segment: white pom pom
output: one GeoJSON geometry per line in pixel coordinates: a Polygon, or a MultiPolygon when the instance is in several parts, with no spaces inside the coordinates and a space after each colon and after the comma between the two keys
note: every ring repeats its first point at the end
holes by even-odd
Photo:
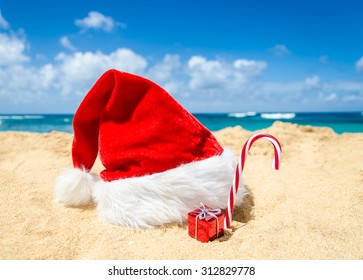
{"type": "Polygon", "coordinates": [[[63,171],[61,175],[57,178],[55,186],[55,192],[56,202],[63,205],[68,206],[76,206],[87,205],[93,202],[92,195],[95,184],[97,180],[95,176],[89,173],[83,169],[69,168],[63,171]]]}

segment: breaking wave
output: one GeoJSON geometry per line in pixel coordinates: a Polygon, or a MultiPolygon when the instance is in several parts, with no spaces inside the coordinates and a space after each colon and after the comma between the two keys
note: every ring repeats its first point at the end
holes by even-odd
{"type": "Polygon", "coordinates": [[[257,113],[255,112],[242,112],[240,113],[229,113],[228,116],[231,117],[239,118],[250,117],[256,116],[257,113]]]}
{"type": "Polygon", "coordinates": [[[291,119],[295,118],[296,114],[294,113],[262,113],[261,116],[261,118],[268,119],[277,119],[275,120],[282,119],[291,119]]]}
{"type": "Polygon", "coordinates": [[[0,119],[4,120],[8,119],[12,120],[16,120],[33,119],[42,119],[45,117],[41,115],[2,115],[1,117],[0,115],[0,119]]]}

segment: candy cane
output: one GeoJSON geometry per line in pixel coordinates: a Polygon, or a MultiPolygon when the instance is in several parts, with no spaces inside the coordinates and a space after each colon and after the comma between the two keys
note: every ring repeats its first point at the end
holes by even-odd
{"type": "Polygon", "coordinates": [[[237,194],[241,174],[243,170],[246,158],[249,150],[254,142],[259,139],[262,138],[269,141],[273,144],[274,150],[273,168],[278,170],[280,165],[282,152],[280,143],[274,136],[267,134],[263,133],[259,133],[252,136],[245,144],[242,150],[240,157],[239,162],[236,167],[235,174],[228,199],[228,204],[227,209],[225,215],[225,219],[224,228],[230,228],[232,219],[232,215],[234,207],[236,194],[237,194]]]}

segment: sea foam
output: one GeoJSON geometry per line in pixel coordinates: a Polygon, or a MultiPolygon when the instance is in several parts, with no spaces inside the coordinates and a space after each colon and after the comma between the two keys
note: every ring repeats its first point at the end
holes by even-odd
{"type": "Polygon", "coordinates": [[[262,113],[261,116],[261,118],[270,119],[277,119],[275,120],[282,119],[291,119],[295,118],[296,114],[294,113],[262,113]]]}
{"type": "Polygon", "coordinates": [[[42,119],[45,117],[41,115],[2,115],[1,114],[0,119],[5,120],[7,119],[12,120],[16,120],[33,119],[42,119]]]}
{"type": "Polygon", "coordinates": [[[257,113],[255,112],[242,112],[240,113],[229,113],[228,116],[231,117],[240,118],[249,117],[256,116],[257,113]]]}

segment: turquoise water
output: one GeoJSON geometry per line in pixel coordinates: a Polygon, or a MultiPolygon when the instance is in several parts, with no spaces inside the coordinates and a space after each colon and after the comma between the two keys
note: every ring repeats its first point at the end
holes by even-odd
{"type": "Polygon", "coordinates": [[[214,131],[230,126],[234,126],[239,125],[248,130],[253,131],[266,128],[272,125],[276,121],[295,123],[301,125],[308,125],[318,127],[331,127],[336,133],[353,132],[359,132],[363,133],[363,112],[335,113],[262,113],[248,112],[246,113],[214,114],[203,115],[205,114],[196,114],[195,116],[205,125],[211,130],[214,131]]]}
{"type": "MultiPolygon", "coordinates": [[[[245,129],[252,131],[266,128],[272,125],[276,120],[304,125],[309,125],[319,127],[329,127],[338,133],[351,132],[358,132],[363,133],[363,112],[335,113],[265,113],[245,112],[243,113],[209,114],[194,114],[199,121],[212,131],[216,131],[227,127],[240,125],[245,129]]],[[[73,133],[72,125],[73,115],[69,114],[57,115],[45,115],[41,114],[31,115],[18,115],[0,115],[0,131],[17,131],[40,132],[60,131],[64,132],[73,133]]]]}

